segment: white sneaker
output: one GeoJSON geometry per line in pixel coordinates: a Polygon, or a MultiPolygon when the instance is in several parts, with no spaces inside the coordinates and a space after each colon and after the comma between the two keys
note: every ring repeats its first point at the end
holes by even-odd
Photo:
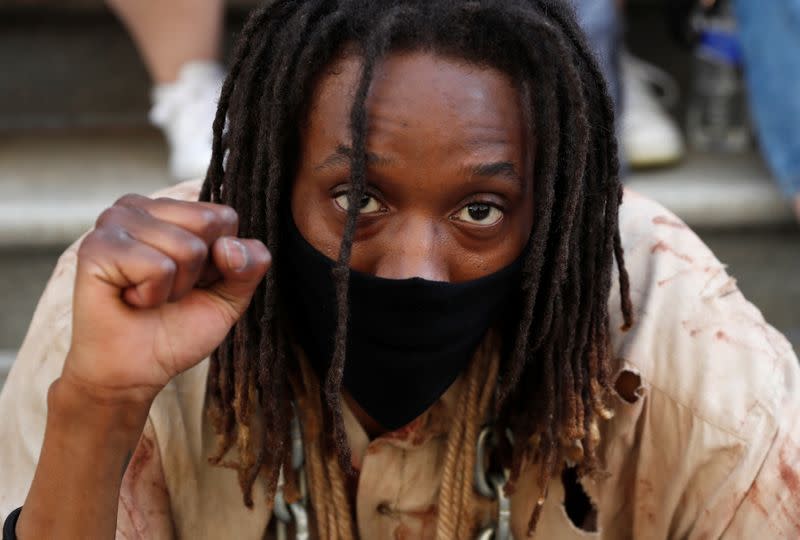
{"type": "Polygon", "coordinates": [[[205,176],[210,161],[212,138],[212,125],[216,112],[219,95],[224,78],[224,71],[219,63],[208,61],[189,62],[183,66],[176,81],[172,83],[156,85],[152,91],[153,105],[149,114],[150,121],[164,132],[170,148],[169,169],[173,177],[179,181],[205,176]]]}
{"type": "Polygon", "coordinates": [[[626,158],[631,168],[640,168],[662,166],[672,164],[680,160],[684,154],[684,144],[682,135],[676,123],[664,109],[677,101],[678,89],[672,77],[662,70],[628,54],[624,54],[622,61],[622,76],[624,97],[621,121],[621,144],[626,158]],[[660,88],[661,97],[655,95],[652,87],[660,88]]]}

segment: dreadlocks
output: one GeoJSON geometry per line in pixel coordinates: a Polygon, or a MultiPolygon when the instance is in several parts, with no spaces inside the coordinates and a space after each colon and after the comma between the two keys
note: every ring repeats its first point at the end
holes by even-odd
{"type": "MultiPolygon", "coordinates": [[[[360,200],[365,190],[367,115],[365,105],[375,69],[389,51],[423,50],[501,69],[513,78],[519,89],[533,157],[535,221],[520,283],[521,302],[515,332],[500,365],[493,416],[513,433],[510,491],[526,459],[540,463],[543,490],[564,459],[580,463],[583,474],[597,470],[598,418],[610,416],[603,399],[610,386],[608,299],[615,259],[618,267],[624,325],[631,325],[632,313],[618,227],[618,208],[621,198],[612,106],[603,79],[569,10],[558,0],[270,0],[251,15],[242,32],[229,75],[223,87],[214,127],[213,155],[200,200],[227,204],[239,211],[241,236],[263,238],[276,263],[256,293],[249,309],[212,356],[208,384],[210,416],[220,443],[211,462],[237,469],[246,505],[252,505],[252,487],[261,470],[266,476],[268,501],[274,496],[279,470],[289,453],[290,377],[297,369],[293,358],[280,283],[282,266],[280,210],[293,179],[300,126],[318,73],[345,47],[360,55],[362,70],[351,113],[352,146],[350,204],[339,257],[334,273],[337,295],[338,321],[333,359],[321,389],[323,422],[331,429],[324,451],[337,456],[344,471],[350,471],[349,450],[344,431],[340,399],[347,338],[349,261],[360,200]],[[239,459],[225,459],[235,444],[239,459]]],[[[535,526],[543,499],[531,515],[530,530],[535,526]]]]}

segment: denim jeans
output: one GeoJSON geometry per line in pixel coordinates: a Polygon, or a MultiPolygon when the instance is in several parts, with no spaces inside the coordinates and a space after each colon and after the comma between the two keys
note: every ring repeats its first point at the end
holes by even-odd
{"type": "Polygon", "coordinates": [[[800,195],[800,0],[736,0],[735,4],[745,64],[745,72],[749,93],[750,104],[763,153],[783,192],[789,196],[800,195]]]}
{"type": "Polygon", "coordinates": [[[620,57],[622,42],[622,26],[618,9],[615,0],[570,0],[574,7],[579,25],[587,37],[590,46],[606,79],[609,92],[618,110],[621,102],[620,57]]]}
{"type": "MultiPolygon", "coordinates": [[[[616,0],[570,0],[575,10],[578,23],[586,36],[591,49],[605,78],[609,93],[614,103],[616,123],[615,130],[619,141],[620,128],[619,117],[624,104],[620,71],[620,64],[622,45],[623,26],[616,0]]],[[[627,167],[623,148],[618,146],[620,169],[619,174],[622,179],[627,175],[627,167]]]]}

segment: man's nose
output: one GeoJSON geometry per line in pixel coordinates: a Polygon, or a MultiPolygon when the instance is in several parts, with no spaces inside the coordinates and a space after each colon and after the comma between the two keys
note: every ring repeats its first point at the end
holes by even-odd
{"type": "Polygon", "coordinates": [[[392,236],[392,243],[386,247],[375,268],[375,276],[390,279],[407,279],[417,277],[432,281],[450,281],[446,258],[444,254],[444,247],[437,239],[437,224],[423,218],[404,220],[392,236]]]}

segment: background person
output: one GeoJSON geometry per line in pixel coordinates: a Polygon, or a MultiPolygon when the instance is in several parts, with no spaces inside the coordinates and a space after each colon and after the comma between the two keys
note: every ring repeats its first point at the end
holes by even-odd
{"type": "Polygon", "coordinates": [[[760,147],[782,192],[791,202],[797,218],[800,223],[800,120],[800,22],[800,0],[779,0],[761,3],[736,0],[735,5],[745,63],[745,75],[749,91],[749,100],[759,138],[760,147]]]}
{"type": "Polygon", "coordinates": [[[224,73],[220,60],[221,42],[224,18],[224,0],[107,0],[108,4],[127,27],[142,57],[153,82],[150,121],[162,130],[169,145],[169,170],[177,180],[202,177],[205,173],[211,157],[211,129],[224,73]]]}
{"type": "Polygon", "coordinates": [[[663,100],[654,93],[653,84],[665,91],[667,96],[674,99],[677,94],[677,86],[670,76],[660,69],[632,55],[624,49],[624,2],[617,0],[571,0],[576,12],[578,22],[585,34],[606,79],[617,110],[618,125],[617,130],[620,146],[620,153],[625,163],[632,168],[644,168],[677,164],[685,153],[683,136],[676,122],[665,109],[663,100]]]}

